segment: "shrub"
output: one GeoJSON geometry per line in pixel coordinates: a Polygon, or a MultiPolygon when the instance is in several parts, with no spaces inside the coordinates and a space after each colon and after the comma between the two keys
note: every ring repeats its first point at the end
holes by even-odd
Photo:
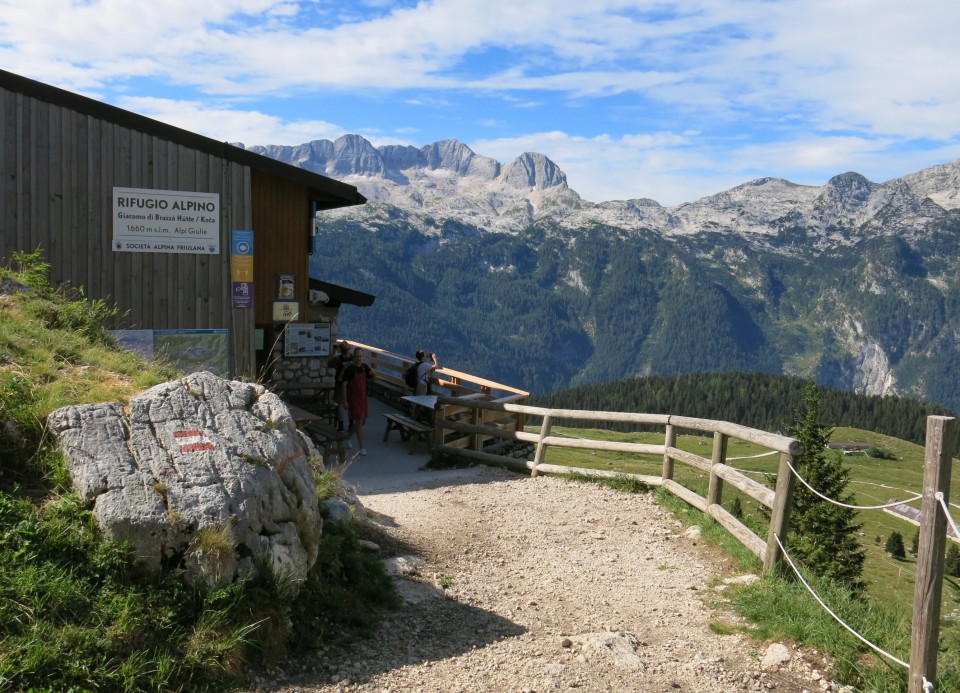
{"type": "Polygon", "coordinates": [[[899,532],[895,531],[890,534],[885,543],[884,549],[887,554],[896,559],[903,560],[906,558],[905,548],[902,535],[899,532]]]}

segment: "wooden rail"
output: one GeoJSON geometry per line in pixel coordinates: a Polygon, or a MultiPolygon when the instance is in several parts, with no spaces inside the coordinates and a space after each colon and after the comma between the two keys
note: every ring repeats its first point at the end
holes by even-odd
{"type": "MultiPolygon", "coordinates": [[[[516,388],[445,367],[439,367],[430,378],[430,390],[432,394],[455,397],[478,396],[522,403],[529,397],[529,393],[516,388]]],[[[405,356],[376,347],[351,340],[345,340],[352,347],[360,347],[364,352],[364,362],[370,366],[374,377],[372,383],[390,404],[397,404],[400,396],[413,393],[403,380],[403,375],[407,367],[414,363],[413,355],[405,356]]]]}
{"type": "MultiPolygon", "coordinates": [[[[524,405],[528,392],[449,369],[439,367],[431,380],[431,389],[438,397],[435,413],[432,452],[458,455],[483,462],[529,469],[532,475],[576,473],[599,478],[630,478],[664,489],[713,518],[763,561],[763,574],[779,568],[786,561],[780,546],[786,543],[795,477],[791,470],[803,448],[798,440],[728,422],[671,415],[541,408],[524,405]],[[549,446],[663,456],[660,476],[634,474],[550,464],[543,462],[549,446]],[[562,420],[626,423],[663,428],[663,444],[633,443],[551,435],[554,422],[562,420]],[[776,488],[770,489],[726,464],[730,438],[752,443],[780,454],[776,488]],[[726,483],[771,510],[767,539],[762,538],[722,507],[723,488],[726,483]],[[678,429],[713,433],[712,455],[708,458],[675,447],[678,429]],[[705,497],[673,480],[677,461],[710,475],[705,497]],[[504,442],[525,443],[535,446],[533,461],[491,451],[504,442]],[[539,431],[526,430],[525,421],[536,418],[540,419],[539,431]]],[[[909,693],[926,692],[928,682],[935,680],[946,521],[939,516],[933,499],[935,490],[942,494],[944,504],[949,500],[950,456],[954,439],[954,419],[928,416],[923,505],[917,578],[909,678],[909,693]]],[[[377,384],[395,391],[398,397],[410,392],[403,380],[403,372],[413,359],[357,342],[348,342],[365,350],[377,384]]]]}
{"type": "Polygon", "coordinates": [[[774,536],[784,539],[787,529],[793,477],[788,468],[802,451],[802,445],[795,439],[728,422],[671,415],[539,408],[518,403],[513,394],[494,399],[482,392],[464,396],[439,396],[435,413],[433,450],[490,463],[527,469],[535,476],[542,473],[565,474],[575,473],[595,477],[626,477],[666,489],[713,518],[763,561],[765,573],[777,567],[784,558],[774,536]],[[663,457],[662,473],[658,476],[633,474],[549,464],[543,462],[548,447],[596,450],[663,457]],[[625,423],[664,428],[663,444],[636,443],[554,435],[551,429],[558,420],[593,421],[604,423],[625,423]],[[731,438],[755,444],[781,454],[776,488],[770,489],[726,464],[728,443],[731,438]],[[723,485],[730,485],[772,511],[767,538],[762,538],[722,507],[723,485]],[[676,434],[679,429],[713,434],[713,444],[709,458],[676,448],[676,434]],[[702,496],[674,481],[674,468],[678,462],[709,474],[707,496],[702,496]],[[526,443],[535,446],[533,461],[504,455],[495,446],[508,441],[526,443]],[[540,419],[539,431],[525,430],[523,422],[540,419]]]}

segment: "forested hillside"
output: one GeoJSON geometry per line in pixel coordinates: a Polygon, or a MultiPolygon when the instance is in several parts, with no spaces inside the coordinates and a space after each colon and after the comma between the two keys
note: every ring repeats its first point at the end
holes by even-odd
{"type": "Polygon", "coordinates": [[[598,225],[570,230],[546,219],[515,233],[492,233],[446,218],[428,232],[396,206],[372,204],[368,217],[320,220],[312,275],[377,295],[371,308],[344,307],[341,312],[342,336],[410,355],[419,347],[438,353],[442,365],[478,374],[541,395],[568,387],[632,377],[689,373],[752,371],[814,379],[819,385],[864,393],[895,392],[960,410],[960,351],[953,336],[960,328],[960,213],[950,215],[925,235],[907,240],[896,235],[847,234],[845,242],[826,246],[817,234],[781,219],[776,234],[754,238],[719,232],[667,238],[657,233],[598,225]]]}
{"type": "MultiPolygon", "coordinates": [[[[729,421],[768,431],[781,430],[796,420],[796,413],[802,405],[804,389],[808,381],[800,378],[745,372],[717,374],[687,374],[668,377],[651,377],[623,379],[607,383],[577,387],[534,398],[532,403],[543,407],[670,414],[729,421]]],[[[821,423],[833,427],[850,427],[873,431],[923,445],[927,415],[956,415],[945,408],[905,398],[858,395],[830,388],[819,388],[821,397],[820,410],[821,423]]]]}

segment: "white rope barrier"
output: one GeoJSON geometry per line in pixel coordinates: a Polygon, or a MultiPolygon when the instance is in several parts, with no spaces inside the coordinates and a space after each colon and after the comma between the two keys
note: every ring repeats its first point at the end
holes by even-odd
{"type": "MultiPolygon", "coordinates": [[[[784,547],[778,535],[774,532],[774,536],[784,556],[798,578],[808,591],[814,598],[836,621],[853,635],[869,647],[878,653],[899,664],[909,670],[909,664],[901,660],[870,642],[854,630],[848,625],[835,613],[826,604],[815,592],[801,574],[784,547]]],[[[926,681],[924,685],[926,689],[926,681]]]]}
{"type": "Polygon", "coordinates": [[[753,455],[748,456],[732,457],[728,457],[727,460],[736,460],[753,459],[770,456],[778,454],[776,450],[773,450],[766,453],[761,453],[753,455]]]}
{"type": "Polygon", "coordinates": [[[949,510],[944,500],[944,494],[939,491],[935,493],[935,499],[937,500],[944,511],[946,518],[951,526],[956,536],[960,537],[960,530],[953,519],[949,510]]]}
{"type": "Polygon", "coordinates": [[[908,503],[918,500],[922,498],[922,494],[918,494],[911,498],[904,500],[893,501],[882,505],[864,506],[847,504],[828,497],[824,495],[815,489],[804,479],[800,475],[791,463],[788,460],[787,465],[796,478],[811,492],[818,497],[841,507],[858,510],[872,510],[889,508],[908,503]]]}

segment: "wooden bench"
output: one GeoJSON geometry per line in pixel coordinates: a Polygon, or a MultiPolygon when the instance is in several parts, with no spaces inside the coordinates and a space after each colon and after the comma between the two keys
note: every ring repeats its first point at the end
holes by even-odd
{"type": "Polygon", "coordinates": [[[318,447],[322,448],[322,455],[324,467],[329,467],[329,459],[335,452],[338,457],[339,464],[343,465],[346,461],[344,443],[351,436],[351,431],[338,431],[333,427],[317,421],[310,421],[302,424],[301,428],[314,442],[318,447]]]}
{"type": "Polygon", "coordinates": [[[321,381],[319,382],[305,382],[281,383],[273,382],[265,384],[268,389],[287,401],[297,401],[313,412],[322,416],[332,423],[336,423],[339,410],[339,406],[335,400],[335,385],[329,381],[321,381]]]}
{"type": "MultiPolygon", "coordinates": [[[[400,436],[403,441],[414,441],[421,440],[425,441],[429,450],[429,438],[433,433],[433,427],[427,424],[422,423],[401,414],[391,414],[384,414],[386,421],[386,429],[383,438],[384,442],[388,441],[391,431],[396,430],[399,432],[400,436]]],[[[413,454],[412,447],[409,454],[413,454]]]]}

